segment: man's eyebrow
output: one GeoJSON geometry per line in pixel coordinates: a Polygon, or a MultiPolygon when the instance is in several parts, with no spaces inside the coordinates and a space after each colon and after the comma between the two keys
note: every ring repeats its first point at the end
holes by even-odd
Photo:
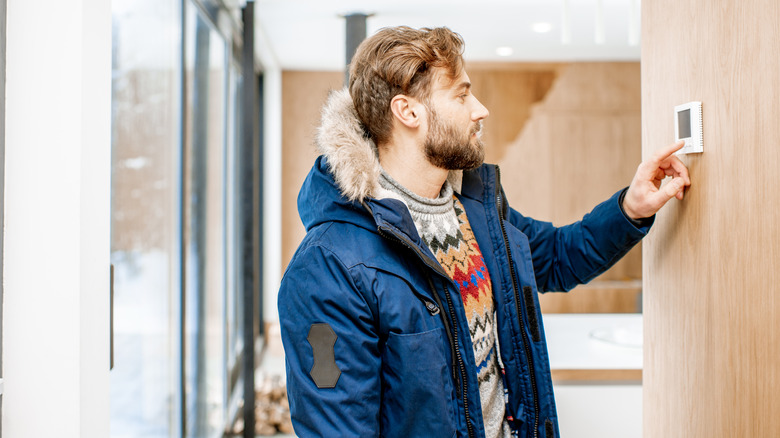
{"type": "Polygon", "coordinates": [[[455,87],[455,89],[459,91],[462,90],[470,90],[470,89],[472,85],[470,82],[466,81],[465,81],[463,82],[462,82],[455,87]]]}
{"type": "Polygon", "coordinates": [[[459,93],[463,91],[467,91],[471,90],[471,82],[467,81],[463,81],[451,89],[453,90],[457,93],[459,93]]]}

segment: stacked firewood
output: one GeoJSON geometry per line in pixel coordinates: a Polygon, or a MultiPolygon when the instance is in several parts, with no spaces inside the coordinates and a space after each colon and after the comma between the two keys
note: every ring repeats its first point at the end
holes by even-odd
{"type": "Polygon", "coordinates": [[[275,375],[273,376],[263,376],[262,380],[256,386],[255,399],[256,434],[261,436],[272,435],[278,433],[289,434],[293,434],[292,421],[291,423],[289,403],[287,396],[286,388],[280,376],[275,375]]]}
{"type": "MultiPolygon", "coordinates": [[[[261,436],[270,436],[280,434],[294,435],[286,389],[281,377],[277,375],[261,375],[256,382],[255,401],[255,434],[261,436]]],[[[242,418],[238,418],[233,428],[233,434],[239,435],[243,433],[244,426],[242,418]]]]}

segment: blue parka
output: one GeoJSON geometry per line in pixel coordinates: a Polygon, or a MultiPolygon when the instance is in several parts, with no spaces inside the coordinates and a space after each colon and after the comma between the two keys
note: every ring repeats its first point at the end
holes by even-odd
{"type": "MultiPolygon", "coordinates": [[[[375,181],[377,166],[370,143],[362,136],[344,91],[334,93],[325,109],[317,141],[322,152],[305,181],[298,197],[298,208],[307,233],[285,272],[277,300],[286,359],[287,388],[294,429],[299,437],[483,437],[484,432],[475,362],[463,304],[458,290],[418,234],[405,204],[382,193],[375,181]]],[[[450,174],[485,260],[493,286],[498,344],[508,392],[508,416],[521,437],[559,437],[547,347],[537,295],[538,291],[566,291],[605,272],[647,233],[649,226],[638,228],[621,212],[619,192],[574,224],[562,227],[525,217],[507,205],[497,166],[484,165],[474,170],[450,174]]]]}

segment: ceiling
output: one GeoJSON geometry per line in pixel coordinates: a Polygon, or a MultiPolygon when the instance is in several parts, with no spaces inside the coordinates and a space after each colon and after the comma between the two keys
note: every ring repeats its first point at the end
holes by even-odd
{"type": "Polygon", "coordinates": [[[440,0],[255,0],[256,24],[278,65],[285,70],[342,70],[345,64],[345,15],[353,13],[367,13],[367,31],[369,35],[382,27],[400,25],[416,27],[446,26],[462,35],[466,43],[464,57],[467,61],[534,62],[581,61],[639,61],[640,0],[482,0],[478,1],[440,0]],[[497,54],[501,50],[512,53],[497,54]]]}

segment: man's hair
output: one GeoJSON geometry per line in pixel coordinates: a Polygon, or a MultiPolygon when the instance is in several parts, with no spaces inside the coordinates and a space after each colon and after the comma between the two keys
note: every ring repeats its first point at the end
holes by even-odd
{"type": "Polygon", "coordinates": [[[391,101],[397,94],[403,94],[425,101],[430,97],[431,85],[434,75],[434,68],[441,69],[449,80],[454,81],[462,70],[464,42],[460,35],[445,27],[415,29],[405,26],[400,26],[381,29],[361,43],[357,49],[350,66],[349,90],[358,116],[365,130],[376,144],[384,143],[390,139],[392,127],[391,101]]]}

